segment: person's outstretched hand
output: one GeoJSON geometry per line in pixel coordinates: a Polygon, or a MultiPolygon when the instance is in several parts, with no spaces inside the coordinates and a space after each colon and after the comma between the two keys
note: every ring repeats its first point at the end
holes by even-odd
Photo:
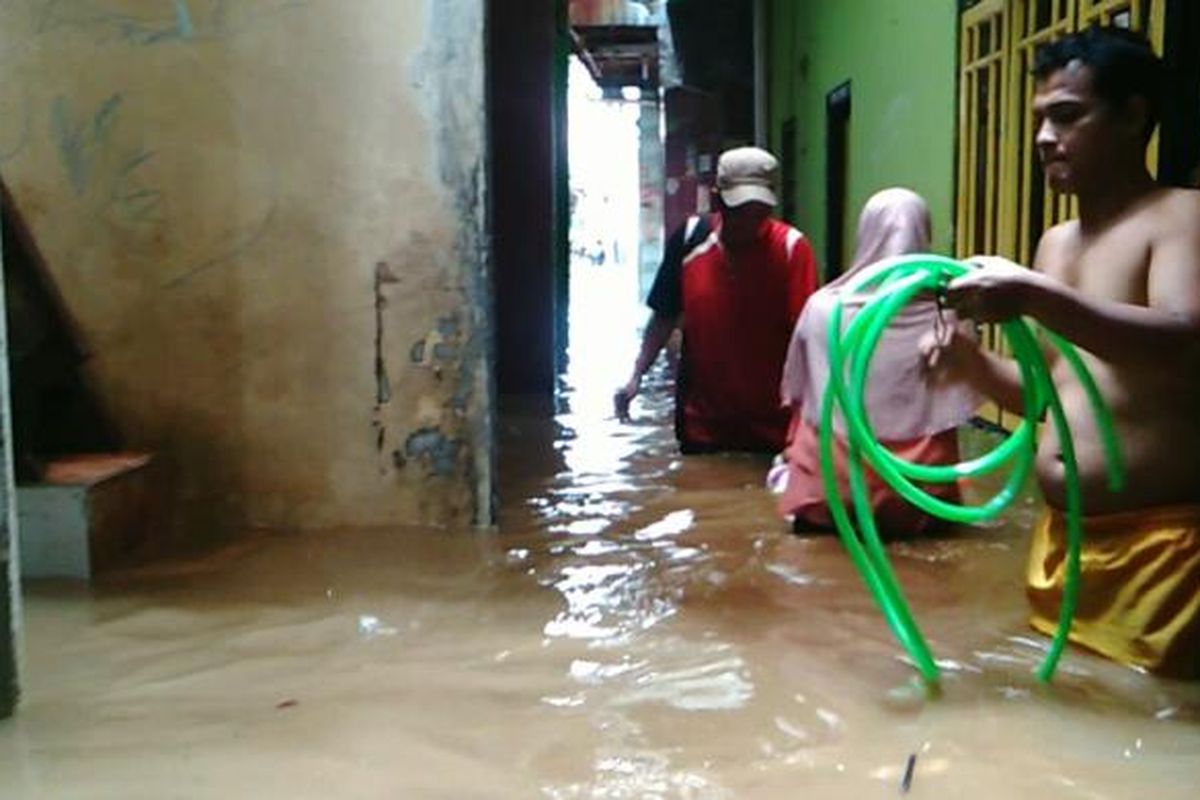
{"type": "Polygon", "coordinates": [[[968,332],[964,324],[960,323],[940,327],[923,335],[918,344],[927,374],[934,383],[947,383],[967,380],[979,352],[979,345],[975,338],[968,332]]]}
{"type": "Polygon", "coordinates": [[[1028,313],[1032,296],[1047,279],[1040,273],[998,256],[976,256],[969,259],[977,268],[969,273],[950,282],[944,294],[946,304],[964,317],[968,317],[984,323],[1005,322],[1028,313]]]}
{"type": "Polygon", "coordinates": [[[641,377],[634,376],[625,385],[617,389],[613,396],[614,412],[619,421],[626,422],[630,421],[630,404],[640,391],[641,377]]]}

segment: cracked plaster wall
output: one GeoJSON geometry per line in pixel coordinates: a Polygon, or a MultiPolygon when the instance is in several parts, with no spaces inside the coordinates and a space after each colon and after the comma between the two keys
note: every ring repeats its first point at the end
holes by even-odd
{"type": "Polygon", "coordinates": [[[32,0],[0,3],[0,169],[89,348],[88,374],[131,447],[158,451],[170,470],[174,531],[192,537],[260,526],[273,529],[490,521],[491,453],[486,239],[483,0],[32,0]]]}

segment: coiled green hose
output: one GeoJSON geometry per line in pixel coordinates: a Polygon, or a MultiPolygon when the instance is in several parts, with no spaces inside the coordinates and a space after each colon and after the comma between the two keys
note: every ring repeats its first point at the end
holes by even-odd
{"type": "MultiPolygon", "coordinates": [[[[935,294],[953,280],[975,269],[967,264],[940,256],[920,254],[892,258],[846,284],[846,294],[869,297],[843,331],[841,299],[835,303],[828,331],[830,378],[823,400],[820,429],[820,454],[822,478],[831,514],[844,545],[894,633],[927,683],[937,684],[939,669],[908,607],[885,552],[870,507],[863,467],[867,463],[893,490],[925,512],[953,522],[975,523],[996,517],[1015,499],[1033,467],[1036,447],[1035,423],[1048,408],[1059,435],[1067,488],[1067,569],[1057,631],[1037,673],[1039,680],[1050,681],[1065,646],[1077,603],[1082,533],[1081,493],[1071,432],[1048,367],[1030,325],[1019,318],[1000,324],[1021,373],[1023,421],[1003,443],[981,457],[954,465],[922,465],[901,459],[882,446],[874,435],[864,403],[869,366],[878,342],[893,318],[919,293],[935,294]],[[1002,489],[981,505],[953,504],[925,492],[915,482],[950,482],[991,473],[1008,464],[1011,468],[1002,489]],[[840,493],[834,465],[834,412],[838,410],[846,422],[850,495],[861,533],[856,532],[840,493]]],[[[1106,453],[1109,488],[1116,492],[1124,483],[1124,475],[1111,416],[1095,382],[1072,345],[1048,330],[1043,332],[1072,367],[1088,395],[1106,453]]]]}

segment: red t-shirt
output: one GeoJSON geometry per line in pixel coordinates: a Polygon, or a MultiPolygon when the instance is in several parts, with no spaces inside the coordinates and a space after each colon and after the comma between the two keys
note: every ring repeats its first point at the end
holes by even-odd
{"type": "Polygon", "coordinates": [[[657,312],[672,315],[682,312],[683,350],[677,394],[677,435],[685,448],[744,449],[776,452],[784,448],[790,411],[780,406],[780,380],[792,329],[807,298],[817,287],[816,265],[810,244],[800,232],[779,220],[767,220],[756,243],[731,261],[719,239],[720,216],[712,215],[710,235],[682,258],[675,278],[666,258],[647,303],[657,312]]]}

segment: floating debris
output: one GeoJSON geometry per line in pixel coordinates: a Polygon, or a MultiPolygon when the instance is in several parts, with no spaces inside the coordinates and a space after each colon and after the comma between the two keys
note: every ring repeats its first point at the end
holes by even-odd
{"type": "Polygon", "coordinates": [[[910,790],[914,772],[917,755],[915,752],[909,755],[901,783],[901,791],[906,794],[910,790]]]}

